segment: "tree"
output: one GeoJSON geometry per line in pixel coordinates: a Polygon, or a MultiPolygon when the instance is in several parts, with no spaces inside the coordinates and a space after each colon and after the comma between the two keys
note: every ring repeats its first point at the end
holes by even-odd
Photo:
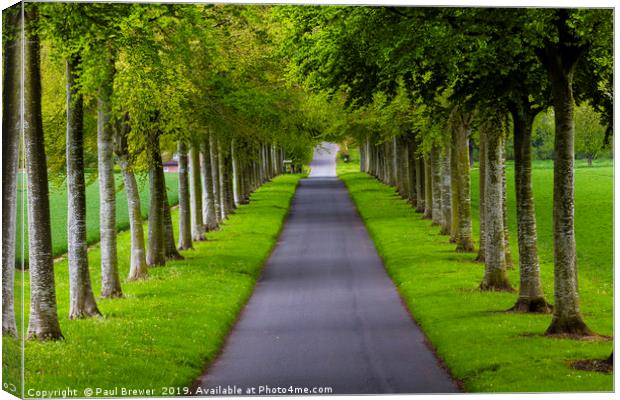
{"type": "Polygon", "coordinates": [[[187,146],[185,142],[181,140],[178,143],[177,151],[179,159],[178,164],[178,172],[179,210],[179,239],[178,246],[179,250],[185,250],[193,248],[192,244],[191,229],[190,202],[188,176],[188,165],[187,146]]]}
{"type": "Polygon", "coordinates": [[[519,108],[513,108],[511,112],[514,126],[515,183],[517,211],[517,223],[519,254],[520,282],[518,299],[512,310],[522,312],[549,312],[551,308],[544,296],[540,275],[540,269],[536,245],[537,233],[531,177],[532,148],[531,144],[533,119],[536,113],[531,107],[528,100],[524,100],[519,108]]]}
{"type": "Polygon", "coordinates": [[[122,118],[115,121],[114,127],[115,133],[115,150],[120,168],[127,197],[130,227],[131,243],[130,270],[127,278],[129,281],[143,279],[148,277],[145,245],[138,185],[130,161],[131,157],[128,148],[128,137],[129,133],[128,114],[124,114],[122,118]]]}
{"type": "MultiPolygon", "coordinates": [[[[98,102],[97,140],[100,201],[100,233],[101,265],[101,297],[106,298],[123,297],[118,269],[116,235],[116,187],[114,173],[114,135],[109,118],[111,113],[110,107],[111,87],[113,73],[109,73],[109,82],[100,86],[98,102]]],[[[111,70],[112,60],[107,56],[108,65],[102,67],[111,70]]]]}
{"type": "Polygon", "coordinates": [[[17,193],[18,171],[20,151],[21,115],[21,103],[22,87],[21,82],[22,60],[22,48],[21,29],[23,22],[21,15],[21,4],[3,10],[3,60],[4,70],[3,75],[2,128],[3,132],[2,151],[2,209],[3,215],[2,240],[2,333],[17,337],[17,328],[14,309],[14,277],[16,265],[15,250],[16,252],[15,234],[17,203],[17,193]]]}
{"type": "Polygon", "coordinates": [[[69,318],[74,319],[102,315],[97,307],[91,285],[90,275],[88,263],[86,232],[86,189],[84,173],[84,163],[83,142],[84,138],[83,125],[83,100],[82,96],[75,87],[76,71],[79,66],[79,56],[75,55],[66,60],[67,84],[67,137],[66,141],[67,157],[68,223],[68,259],[70,275],[70,303],[69,318]]]}
{"type": "Polygon", "coordinates": [[[451,157],[451,146],[446,146],[444,150],[444,154],[441,155],[441,189],[441,207],[442,217],[441,234],[450,236],[452,223],[452,211],[451,206],[452,202],[451,183],[451,167],[450,163],[451,157]]]}
{"type": "Polygon", "coordinates": [[[485,253],[485,273],[480,288],[483,290],[512,291],[506,272],[506,267],[503,211],[502,207],[497,207],[502,204],[503,189],[502,179],[504,163],[502,153],[504,134],[501,118],[497,115],[490,115],[483,125],[481,134],[484,138],[485,169],[484,184],[485,207],[484,211],[485,253]]]}
{"type": "Polygon", "coordinates": [[[215,195],[212,168],[210,141],[209,137],[202,139],[200,146],[200,158],[201,182],[203,189],[203,220],[205,224],[205,228],[207,232],[213,231],[218,228],[218,221],[217,217],[215,195]]]}
{"type": "Polygon", "coordinates": [[[28,236],[30,260],[29,264],[30,274],[30,309],[27,335],[28,339],[49,340],[63,339],[58,320],[52,251],[48,180],[41,114],[40,46],[36,28],[38,20],[37,4],[27,4],[24,11],[25,41],[23,46],[24,52],[24,151],[27,179],[28,236]]]}
{"type": "Polygon", "coordinates": [[[164,254],[167,260],[180,260],[185,258],[179,253],[176,247],[175,242],[173,226],[170,209],[170,206],[167,194],[167,189],[165,181],[165,175],[163,169],[163,165],[159,165],[158,172],[160,176],[160,183],[162,184],[161,191],[162,194],[163,226],[164,254]]]}
{"type": "Polygon", "coordinates": [[[577,154],[587,160],[588,166],[592,166],[592,162],[608,147],[605,143],[606,130],[601,124],[601,116],[588,104],[583,104],[575,108],[575,150],[577,154]]]}
{"type": "Polygon", "coordinates": [[[554,249],[554,295],[555,299],[552,322],[546,332],[547,335],[566,335],[583,336],[593,334],[583,320],[580,309],[577,279],[577,267],[574,225],[574,105],[573,85],[575,69],[578,63],[590,51],[597,48],[608,48],[611,41],[611,14],[609,10],[576,10],[558,9],[547,11],[548,22],[552,29],[540,36],[536,52],[549,76],[555,117],[553,215],[554,249]]]}
{"type": "Polygon", "coordinates": [[[164,204],[165,182],[162,181],[164,176],[160,172],[162,165],[159,140],[160,133],[155,127],[149,136],[148,150],[150,201],[148,219],[148,236],[146,260],[149,266],[164,266],[166,261],[165,254],[164,217],[164,209],[168,205],[164,204]]]}
{"type": "Polygon", "coordinates": [[[223,219],[222,215],[223,215],[221,199],[221,191],[219,167],[220,163],[217,148],[217,143],[213,135],[209,134],[209,155],[211,163],[212,186],[215,215],[218,225],[223,219]]]}
{"type": "Polygon", "coordinates": [[[66,74],[66,175],[68,194],[68,256],[70,287],[70,301],[69,318],[74,319],[101,315],[97,307],[92,288],[87,255],[86,226],[86,203],[84,161],[84,94],[80,87],[80,71],[82,67],[82,56],[90,33],[85,27],[84,21],[86,17],[85,8],[76,4],[45,4],[40,7],[44,12],[40,29],[52,43],[56,50],[55,56],[64,59],[66,74]]]}
{"type": "Polygon", "coordinates": [[[197,144],[191,143],[189,150],[189,178],[190,200],[190,208],[192,237],[194,241],[202,241],[206,240],[204,232],[205,229],[202,218],[202,195],[199,150],[197,144]]]}
{"type": "Polygon", "coordinates": [[[456,204],[457,212],[456,214],[458,219],[456,240],[458,252],[470,252],[474,251],[474,247],[472,239],[471,202],[469,150],[468,141],[471,131],[472,115],[460,111],[456,108],[453,115],[452,137],[455,166],[452,177],[455,182],[456,191],[453,192],[453,197],[457,198],[456,204]]]}
{"type": "Polygon", "coordinates": [[[432,177],[432,217],[433,225],[439,226],[443,226],[442,199],[442,178],[441,149],[436,145],[434,145],[431,150],[430,156],[432,177]]]}
{"type": "Polygon", "coordinates": [[[486,196],[487,154],[487,150],[486,137],[480,132],[479,139],[479,250],[475,260],[479,262],[485,262],[486,236],[486,218],[485,214],[487,198],[486,196]]]}

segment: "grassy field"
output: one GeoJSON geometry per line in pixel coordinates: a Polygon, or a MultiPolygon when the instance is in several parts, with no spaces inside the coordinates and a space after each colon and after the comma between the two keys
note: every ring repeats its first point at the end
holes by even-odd
{"type": "MultiPolygon", "coordinates": [[[[52,235],[53,255],[58,256],[67,252],[67,199],[66,184],[50,183],[50,215],[52,222],[52,235]]],[[[87,239],[89,244],[95,243],[99,241],[99,185],[97,180],[90,180],[87,175],[87,183],[91,183],[87,187],[86,193],[87,209],[87,239]]],[[[119,190],[116,195],[117,203],[117,227],[119,231],[129,229],[129,223],[126,194],[125,190],[119,190]]],[[[22,221],[22,207],[21,198],[25,203],[25,193],[22,189],[20,178],[20,189],[18,196],[16,251],[17,259],[21,261],[22,226],[27,227],[22,221]]],[[[169,203],[175,205],[178,201],[178,173],[166,173],[166,181],[169,203]]],[[[149,196],[148,179],[145,175],[137,179],[140,190],[141,207],[143,216],[147,215],[149,196]]],[[[28,260],[28,239],[26,230],[25,245],[25,260],[28,260]]],[[[120,174],[116,174],[117,188],[122,186],[122,178],[120,174]]]]}
{"type": "MultiPolygon", "coordinates": [[[[61,328],[66,340],[57,342],[25,342],[26,396],[30,397],[28,390],[78,389],[78,397],[84,397],[83,388],[108,388],[121,387],[140,389],[152,388],[155,392],[141,396],[163,395],[162,387],[181,387],[190,385],[216,355],[242,307],[248,298],[279,233],[301,175],[284,175],[276,178],[253,194],[249,205],[240,206],[219,231],[208,234],[208,242],[195,243],[195,249],[182,252],[186,260],[171,262],[162,268],[151,268],[149,280],[123,284],[124,299],[98,300],[104,318],[73,321],[68,321],[68,277],[66,260],[55,264],[58,306],[61,328]]],[[[4,337],[3,381],[16,383],[19,379],[19,340],[4,337]]],[[[127,275],[130,244],[128,232],[119,233],[119,268],[123,277],[127,275]]],[[[96,246],[88,253],[95,293],[99,293],[100,275],[98,271],[99,250],[96,246]]],[[[25,273],[25,287],[28,294],[28,279],[25,273]]],[[[177,210],[172,214],[176,228],[177,210]]]]}
{"type": "MultiPolygon", "coordinates": [[[[545,338],[542,334],[550,323],[551,315],[526,315],[503,312],[514,304],[517,294],[480,292],[477,288],[483,276],[483,265],[473,261],[475,254],[457,254],[445,236],[439,236],[437,227],[432,227],[389,187],[359,171],[359,164],[355,160],[349,164],[339,163],[338,172],[348,189],[399,292],[439,355],[468,392],[609,391],[613,390],[613,375],[575,370],[568,366],[570,360],[607,358],[612,350],[612,341],[595,342],[545,338]]],[[[582,311],[587,324],[599,334],[613,335],[613,169],[610,161],[602,161],[589,168],[580,162],[576,171],[576,234],[582,311]]],[[[552,202],[552,162],[536,162],[532,171],[539,231],[539,246],[543,285],[548,298],[553,303],[552,202]]],[[[514,202],[514,172],[512,166],[507,167],[509,185],[511,246],[512,254],[517,258],[517,251],[514,202]]],[[[478,169],[472,170],[472,195],[475,235],[478,236],[478,169]]],[[[518,286],[518,267],[508,272],[513,286],[518,286]]]]}

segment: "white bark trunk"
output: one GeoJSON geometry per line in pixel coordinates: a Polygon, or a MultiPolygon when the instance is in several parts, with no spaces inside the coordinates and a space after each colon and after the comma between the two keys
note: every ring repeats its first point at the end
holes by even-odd
{"type": "Polygon", "coordinates": [[[109,96],[106,94],[98,100],[97,142],[98,146],[98,165],[100,200],[100,232],[101,288],[101,298],[122,297],[122,293],[117,260],[116,225],[116,195],[113,152],[113,134],[109,122],[109,115],[110,111],[108,101],[109,96]]]}
{"type": "Polygon", "coordinates": [[[66,62],[67,82],[67,116],[66,149],[68,203],[67,235],[68,239],[68,258],[70,281],[70,302],[69,319],[75,319],[102,315],[97,307],[92,289],[89,269],[86,230],[86,201],[83,148],[83,100],[74,85],[75,71],[79,63],[79,59],[74,58],[66,62]]]}

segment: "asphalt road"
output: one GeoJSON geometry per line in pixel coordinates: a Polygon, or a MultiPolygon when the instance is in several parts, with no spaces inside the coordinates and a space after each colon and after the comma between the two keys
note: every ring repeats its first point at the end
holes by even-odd
{"type": "Polygon", "coordinates": [[[278,394],[266,392],[266,388],[331,388],[333,394],[390,393],[449,393],[457,391],[457,387],[425,344],[423,335],[406,310],[377,253],[343,183],[335,175],[335,145],[328,145],[322,150],[316,150],[309,179],[301,180],[283,231],[251,298],[219,357],[199,381],[199,388],[216,390],[230,386],[246,395],[254,388],[254,394],[278,394]]]}

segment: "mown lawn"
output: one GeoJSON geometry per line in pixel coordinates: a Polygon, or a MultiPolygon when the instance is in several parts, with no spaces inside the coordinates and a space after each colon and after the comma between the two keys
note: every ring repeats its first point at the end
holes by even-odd
{"type": "MultiPolygon", "coordinates": [[[[68,204],[66,182],[60,183],[53,180],[50,184],[50,215],[52,223],[52,235],[53,255],[58,256],[67,252],[67,232],[68,204]]],[[[99,184],[96,179],[92,179],[87,175],[86,180],[88,185],[86,190],[87,212],[87,240],[89,244],[99,242],[99,184]]],[[[16,242],[16,259],[21,261],[22,227],[26,228],[25,244],[24,249],[25,255],[24,259],[28,260],[27,215],[22,223],[22,205],[26,201],[20,174],[18,198],[16,242]]],[[[129,229],[129,221],[126,194],[125,190],[118,190],[116,195],[117,205],[117,227],[119,231],[129,229]]],[[[166,173],[166,182],[168,197],[170,204],[176,204],[178,200],[178,173],[166,173]]],[[[141,209],[144,217],[146,217],[149,205],[149,185],[147,176],[137,177],[140,190],[141,209]]],[[[119,172],[116,176],[116,188],[122,188],[122,177],[119,172]]]]}
{"type": "MultiPolygon", "coordinates": [[[[84,388],[106,388],[123,387],[139,389],[154,388],[154,395],[163,395],[162,387],[181,387],[190,385],[216,355],[252,290],[263,265],[277,238],[301,175],[284,175],[276,178],[253,194],[249,205],[240,206],[219,231],[208,234],[208,242],[195,243],[195,249],[182,252],[186,260],[171,262],[164,267],[150,269],[150,279],[137,282],[123,282],[124,299],[98,300],[104,318],[73,321],[68,321],[68,277],[66,260],[55,263],[58,306],[61,328],[66,340],[55,342],[25,342],[25,390],[49,390],[68,388],[77,389],[79,397],[84,397],[84,388]]],[[[19,340],[3,337],[3,382],[19,382],[19,340]]],[[[120,272],[124,278],[128,274],[130,243],[128,231],[118,235],[120,272]]],[[[100,293],[99,248],[95,247],[88,253],[95,293],[100,293]]],[[[27,272],[24,276],[26,295],[29,291],[27,272]]],[[[173,210],[173,217],[176,227],[177,211],[173,210]]]]}
{"type": "MultiPolygon", "coordinates": [[[[514,304],[517,294],[480,292],[477,288],[483,276],[483,265],[473,261],[475,254],[457,254],[445,236],[439,236],[437,227],[432,227],[389,187],[359,171],[359,164],[355,162],[338,164],[338,172],[348,189],[393,280],[407,305],[441,357],[467,392],[612,391],[613,375],[571,369],[567,364],[570,360],[607,358],[612,350],[612,341],[595,342],[545,338],[542,334],[550,323],[551,315],[527,315],[503,312],[514,304]]],[[[582,311],[587,324],[599,334],[613,335],[613,168],[610,162],[602,161],[590,168],[579,162],[576,171],[576,234],[582,311]]],[[[548,162],[535,162],[533,176],[539,234],[539,247],[543,284],[549,300],[553,303],[552,185],[552,164],[548,162]]],[[[507,172],[510,207],[511,248],[513,256],[517,259],[513,168],[509,165],[507,172]]],[[[472,193],[475,235],[478,236],[478,169],[472,171],[472,193]]],[[[513,286],[518,286],[518,267],[508,272],[513,286]]]]}

